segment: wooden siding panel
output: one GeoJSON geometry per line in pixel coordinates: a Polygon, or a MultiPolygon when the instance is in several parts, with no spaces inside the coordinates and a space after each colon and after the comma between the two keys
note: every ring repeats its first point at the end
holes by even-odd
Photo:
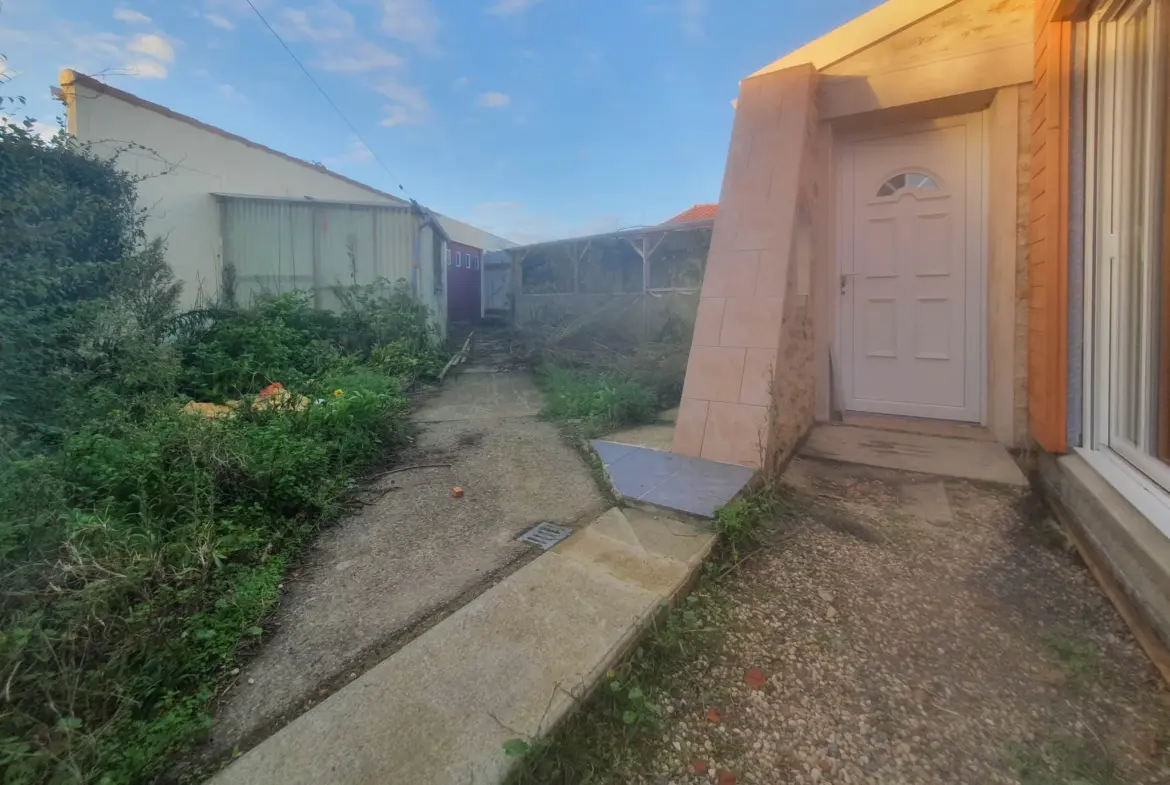
{"type": "Polygon", "coordinates": [[[1069,90],[1071,75],[1071,24],[1050,21],[1058,6],[1057,0],[1037,0],[1035,59],[1030,129],[1031,157],[1031,182],[1029,187],[1028,262],[1028,421],[1031,434],[1039,445],[1050,452],[1064,452],[1067,448],[1067,282],[1069,90]]]}

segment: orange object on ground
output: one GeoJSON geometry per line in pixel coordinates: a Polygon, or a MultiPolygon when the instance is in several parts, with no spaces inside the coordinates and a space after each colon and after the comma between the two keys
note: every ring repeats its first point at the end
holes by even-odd
{"type": "Polygon", "coordinates": [[[260,392],[257,396],[259,400],[264,400],[279,393],[284,393],[285,389],[282,383],[276,382],[269,385],[260,392]]]}
{"type": "Polygon", "coordinates": [[[460,487],[454,487],[452,490],[452,496],[455,498],[462,498],[464,495],[464,490],[460,487]]]}

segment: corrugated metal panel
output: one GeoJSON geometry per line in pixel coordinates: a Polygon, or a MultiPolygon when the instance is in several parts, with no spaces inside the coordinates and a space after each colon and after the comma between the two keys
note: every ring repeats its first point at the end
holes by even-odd
{"type": "MultiPolygon", "coordinates": [[[[306,202],[275,199],[220,196],[225,268],[234,267],[238,302],[246,302],[256,294],[285,292],[296,289],[314,291],[317,307],[332,308],[338,304],[331,287],[371,283],[381,278],[410,281],[413,245],[420,219],[405,208],[306,202]]],[[[434,300],[425,289],[421,299],[434,310],[434,300]]]]}

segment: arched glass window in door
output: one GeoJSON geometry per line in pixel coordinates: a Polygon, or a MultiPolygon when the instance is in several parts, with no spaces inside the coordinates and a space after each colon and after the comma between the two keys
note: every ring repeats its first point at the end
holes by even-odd
{"type": "Polygon", "coordinates": [[[876,193],[880,197],[892,195],[905,188],[914,188],[922,190],[939,190],[939,186],[933,178],[923,172],[906,172],[892,177],[883,183],[876,193]]]}

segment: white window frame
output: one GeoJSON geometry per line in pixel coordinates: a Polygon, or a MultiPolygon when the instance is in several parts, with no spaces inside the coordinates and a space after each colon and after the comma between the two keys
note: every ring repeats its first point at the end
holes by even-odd
{"type": "MultiPolygon", "coordinates": [[[[1142,346],[1143,362],[1136,379],[1121,366],[1122,309],[1117,306],[1121,290],[1123,244],[1126,240],[1118,216],[1132,214],[1133,191],[1124,180],[1131,168],[1124,158],[1134,153],[1124,143],[1123,126],[1102,119],[1134,117],[1134,85],[1126,74],[1117,74],[1119,59],[1105,56],[1120,45],[1125,23],[1146,8],[1149,12],[1150,89],[1146,98],[1145,160],[1155,162],[1146,192],[1138,196],[1145,226],[1160,224],[1162,203],[1156,195],[1162,177],[1161,140],[1154,126],[1159,97],[1167,94],[1166,65],[1170,58],[1167,32],[1170,28],[1170,0],[1115,0],[1103,4],[1087,24],[1088,40],[1085,183],[1084,378],[1082,456],[1165,534],[1170,537],[1170,467],[1150,453],[1149,439],[1156,439],[1149,426],[1155,365],[1152,347],[1142,346]],[[1129,398],[1117,393],[1135,383],[1147,392],[1139,398],[1139,422],[1146,423],[1145,444],[1134,443],[1118,434],[1119,410],[1129,398]]],[[[1141,306],[1139,332],[1143,345],[1159,330],[1152,305],[1157,294],[1154,273],[1161,252],[1155,231],[1144,236],[1146,266],[1141,272],[1147,299],[1141,306]]],[[[1163,115],[1162,124],[1170,124],[1170,115],[1163,115]]]]}

